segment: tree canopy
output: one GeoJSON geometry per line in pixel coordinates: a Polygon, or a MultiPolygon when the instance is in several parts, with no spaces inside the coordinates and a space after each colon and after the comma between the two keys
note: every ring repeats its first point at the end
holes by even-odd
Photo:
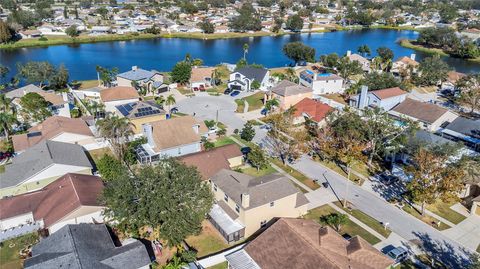
{"type": "Polygon", "coordinates": [[[40,95],[37,93],[31,92],[26,94],[20,98],[20,104],[22,108],[23,115],[28,119],[31,119],[35,121],[44,121],[47,117],[51,116],[51,112],[48,109],[49,103],[40,95]]]}
{"type": "Polygon", "coordinates": [[[183,61],[176,63],[171,72],[171,80],[177,83],[183,84],[187,83],[190,79],[192,70],[192,67],[190,63],[186,61],[183,61]]]}
{"type": "Polygon", "coordinates": [[[287,57],[295,62],[295,64],[301,61],[314,62],[315,56],[315,49],[300,42],[292,42],[285,44],[283,47],[283,51],[284,53],[287,57]]]}
{"type": "Polygon", "coordinates": [[[291,15],[287,20],[286,24],[286,28],[292,31],[297,32],[303,29],[303,19],[298,15],[291,15]]]}
{"type": "Polygon", "coordinates": [[[231,19],[229,26],[236,31],[242,32],[249,31],[260,31],[262,28],[261,21],[257,13],[251,4],[251,3],[246,2],[242,4],[241,8],[237,10],[239,14],[238,16],[231,19]]]}

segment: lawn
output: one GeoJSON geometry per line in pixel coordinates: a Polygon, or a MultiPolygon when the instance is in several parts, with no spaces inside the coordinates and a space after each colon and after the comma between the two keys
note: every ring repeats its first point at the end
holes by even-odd
{"type": "MultiPolygon", "coordinates": [[[[316,161],[320,163],[324,166],[338,173],[346,178],[347,178],[348,174],[344,172],[344,170],[333,162],[316,159],[316,161]]],[[[362,185],[364,180],[351,173],[350,178],[350,180],[354,182],[359,185],[362,185]]]]}
{"type": "Polygon", "coordinates": [[[232,137],[233,137],[242,143],[249,147],[253,147],[255,144],[251,142],[249,142],[245,140],[244,140],[239,136],[241,135],[232,135],[232,137]]]}
{"type": "Polygon", "coordinates": [[[265,97],[263,92],[258,92],[254,94],[243,98],[249,105],[248,111],[251,111],[260,109],[264,106],[263,101],[265,97]]]}
{"type": "Polygon", "coordinates": [[[23,268],[23,260],[19,255],[20,251],[25,248],[38,242],[39,237],[37,233],[31,233],[26,235],[5,241],[2,244],[0,251],[0,267],[3,269],[10,269],[23,268]]]}
{"type": "Polygon", "coordinates": [[[98,80],[86,80],[84,81],[78,81],[80,82],[80,86],[79,89],[87,89],[95,87],[98,87],[99,83],[98,84],[98,80]]]}
{"type": "Polygon", "coordinates": [[[206,268],[207,269],[227,269],[228,267],[228,262],[224,261],[226,262],[223,262],[214,266],[206,268]]]}
{"type": "Polygon", "coordinates": [[[1,173],[5,172],[5,165],[0,165],[0,173],[1,173]]]}
{"type": "Polygon", "coordinates": [[[187,244],[197,250],[197,257],[202,257],[214,253],[218,252],[229,247],[229,246],[221,236],[215,229],[211,224],[211,223],[205,220],[202,224],[202,230],[200,234],[195,236],[190,236],[185,240],[187,244]]]}
{"type": "Polygon", "coordinates": [[[479,244],[476,250],[476,252],[480,253],[480,244],[479,244]]]}
{"type": "Polygon", "coordinates": [[[244,105],[244,100],[240,99],[236,99],[234,100],[237,105],[236,113],[237,112],[238,113],[244,113],[245,103],[244,105]]]}
{"type": "Polygon", "coordinates": [[[214,142],[214,146],[217,147],[218,147],[231,144],[235,144],[235,142],[229,137],[226,136],[219,138],[214,142]]]}
{"type": "Polygon", "coordinates": [[[451,204],[445,203],[439,200],[435,203],[427,206],[426,208],[430,211],[441,217],[445,218],[447,220],[455,224],[457,224],[466,219],[466,217],[450,208],[451,204]]]}
{"type": "Polygon", "coordinates": [[[344,98],[341,94],[325,94],[321,95],[321,96],[334,101],[341,104],[347,105],[347,104],[344,98]]]}
{"type": "Polygon", "coordinates": [[[354,208],[350,209],[346,208],[343,208],[341,202],[337,201],[333,203],[335,204],[335,205],[341,208],[354,217],[380,234],[386,238],[391,234],[391,230],[387,229],[385,229],[383,225],[378,221],[360,210],[354,208]]]}
{"type": "Polygon", "coordinates": [[[109,147],[104,147],[106,148],[102,148],[89,151],[88,152],[92,158],[95,162],[106,154],[109,155],[113,156],[113,152],[112,151],[109,147]]]}
{"type": "Polygon", "coordinates": [[[177,91],[178,91],[183,95],[191,95],[193,94],[194,96],[194,92],[190,89],[185,87],[177,87],[177,91]]]}
{"type": "Polygon", "coordinates": [[[265,169],[261,169],[257,171],[257,169],[253,167],[243,168],[241,168],[241,172],[245,174],[250,175],[256,177],[258,177],[275,173],[278,170],[275,170],[272,166],[268,165],[265,169]]]}
{"type": "Polygon", "coordinates": [[[320,186],[311,179],[306,176],[300,172],[287,165],[284,165],[280,160],[273,158],[269,160],[293,177],[311,189],[314,190],[318,189],[320,186]]]}
{"type": "MultiPolygon", "coordinates": [[[[339,233],[342,234],[349,234],[350,236],[354,236],[358,235],[373,245],[378,243],[382,241],[349,219],[346,224],[342,226],[339,233]]],[[[323,205],[323,206],[310,210],[308,214],[303,217],[306,219],[310,219],[315,221],[321,224],[324,224],[320,221],[320,217],[334,213],[340,213],[328,205],[323,205]]]]}
{"type": "Polygon", "coordinates": [[[428,215],[422,216],[417,210],[413,208],[409,205],[405,205],[402,209],[406,212],[410,214],[416,218],[433,227],[441,231],[450,228],[452,228],[443,222],[439,225],[435,224],[438,223],[438,220],[428,215]]]}

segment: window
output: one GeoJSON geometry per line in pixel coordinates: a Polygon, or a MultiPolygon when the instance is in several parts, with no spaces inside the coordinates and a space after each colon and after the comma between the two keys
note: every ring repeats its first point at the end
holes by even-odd
{"type": "Polygon", "coordinates": [[[240,206],[237,204],[236,203],[235,210],[237,213],[240,213],[240,206]]]}
{"type": "Polygon", "coordinates": [[[229,200],[229,198],[227,194],[225,194],[224,197],[225,202],[228,202],[229,200]]]}
{"type": "Polygon", "coordinates": [[[260,224],[261,228],[264,228],[266,225],[267,221],[265,220],[263,220],[263,222],[262,220],[260,224]]]}
{"type": "Polygon", "coordinates": [[[274,201],[270,202],[270,207],[272,207],[276,204],[273,202],[274,201]]]}
{"type": "Polygon", "coordinates": [[[213,184],[214,190],[216,193],[217,189],[217,185],[215,184],[213,184]]]}

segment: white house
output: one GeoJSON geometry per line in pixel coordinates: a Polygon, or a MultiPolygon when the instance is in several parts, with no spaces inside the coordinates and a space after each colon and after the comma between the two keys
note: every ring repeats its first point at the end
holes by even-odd
{"type": "Polygon", "coordinates": [[[344,90],[343,85],[343,79],[336,74],[326,73],[318,73],[314,71],[306,69],[300,73],[300,84],[304,86],[312,89],[314,95],[330,94],[343,93],[344,90]]]}
{"type": "Polygon", "coordinates": [[[131,87],[134,82],[140,86],[146,86],[149,91],[154,91],[157,93],[165,92],[168,91],[168,86],[163,83],[165,77],[161,73],[155,70],[150,71],[139,68],[136,66],[132,66],[132,70],[118,74],[116,78],[117,86],[127,87],[131,87]]]}
{"type": "Polygon", "coordinates": [[[139,101],[140,97],[136,89],[130,86],[115,86],[117,87],[108,88],[100,91],[100,97],[102,102],[105,106],[105,112],[116,113],[116,106],[132,103],[139,101]]]}
{"type": "Polygon", "coordinates": [[[229,78],[228,85],[229,89],[245,91],[249,91],[254,90],[252,87],[252,83],[257,80],[260,84],[259,90],[266,90],[271,87],[269,69],[252,67],[248,67],[244,67],[237,70],[231,73],[229,78]]]}
{"type": "Polygon", "coordinates": [[[404,101],[409,94],[398,87],[379,90],[373,91],[368,91],[368,87],[362,86],[361,94],[354,96],[350,99],[350,105],[357,108],[362,109],[366,107],[376,107],[380,108],[385,111],[387,111],[391,109],[398,104],[404,101]]]}
{"type": "Polygon", "coordinates": [[[362,70],[365,72],[370,72],[371,70],[371,64],[369,60],[362,56],[358,54],[352,54],[351,51],[347,51],[347,55],[346,55],[349,59],[351,61],[356,61],[362,66],[362,70]]]}

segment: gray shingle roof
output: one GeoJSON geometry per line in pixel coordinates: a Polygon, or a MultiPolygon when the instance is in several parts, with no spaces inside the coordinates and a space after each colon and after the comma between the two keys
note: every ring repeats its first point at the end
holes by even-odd
{"type": "Polygon", "coordinates": [[[258,82],[262,82],[264,78],[268,71],[267,69],[263,68],[247,67],[243,67],[236,71],[237,72],[243,75],[249,79],[252,80],[257,80],[258,82]]]}
{"type": "MultiPolygon", "coordinates": [[[[250,198],[250,203],[248,208],[254,208],[291,195],[296,194],[302,196],[303,194],[291,183],[289,179],[277,173],[271,174],[256,178],[245,174],[225,169],[223,169],[212,177],[211,180],[234,201],[241,206],[241,195],[244,193],[249,194],[250,198]]],[[[308,201],[305,199],[301,199],[301,201],[308,201]]]]}
{"type": "Polygon", "coordinates": [[[93,268],[105,269],[118,268],[138,268],[150,264],[150,258],[144,245],[139,241],[134,242],[120,247],[115,247],[109,232],[104,224],[79,224],[75,225],[67,225],[40,242],[32,248],[32,257],[24,261],[24,268],[33,268],[37,269],[56,268],[88,269],[93,268]]]}
{"type": "Polygon", "coordinates": [[[156,74],[155,73],[150,71],[139,68],[135,70],[131,70],[123,73],[121,73],[116,76],[123,78],[134,81],[147,80],[154,76],[156,74]]]}
{"type": "Polygon", "coordinates": [[[462,117],[457,117],[456,119],[446,126],[446,129],[450,130],[469,136],[473,137],[480,138],[480,121],[476,121],[472,120],[462,117]]]}
{"type": "Polygon", "coordinates": [[[14,186],[19,184],[46,168],[53,164],[60,164],[92,168],[92,166],[81,145],[46,140],[41,142],[27,150],[13,159],[12,164],[5,166],[5,173],[0,173],[0,188],[4,188],[14,186]]]}
{"type": "Polygon", "coordinates": [[[311,89],[301,85],[292,82],[287,80],[284,80],[270,90],[277,95],[284,96],[290,96],[312,92],[312,90],[311,89]]]}

